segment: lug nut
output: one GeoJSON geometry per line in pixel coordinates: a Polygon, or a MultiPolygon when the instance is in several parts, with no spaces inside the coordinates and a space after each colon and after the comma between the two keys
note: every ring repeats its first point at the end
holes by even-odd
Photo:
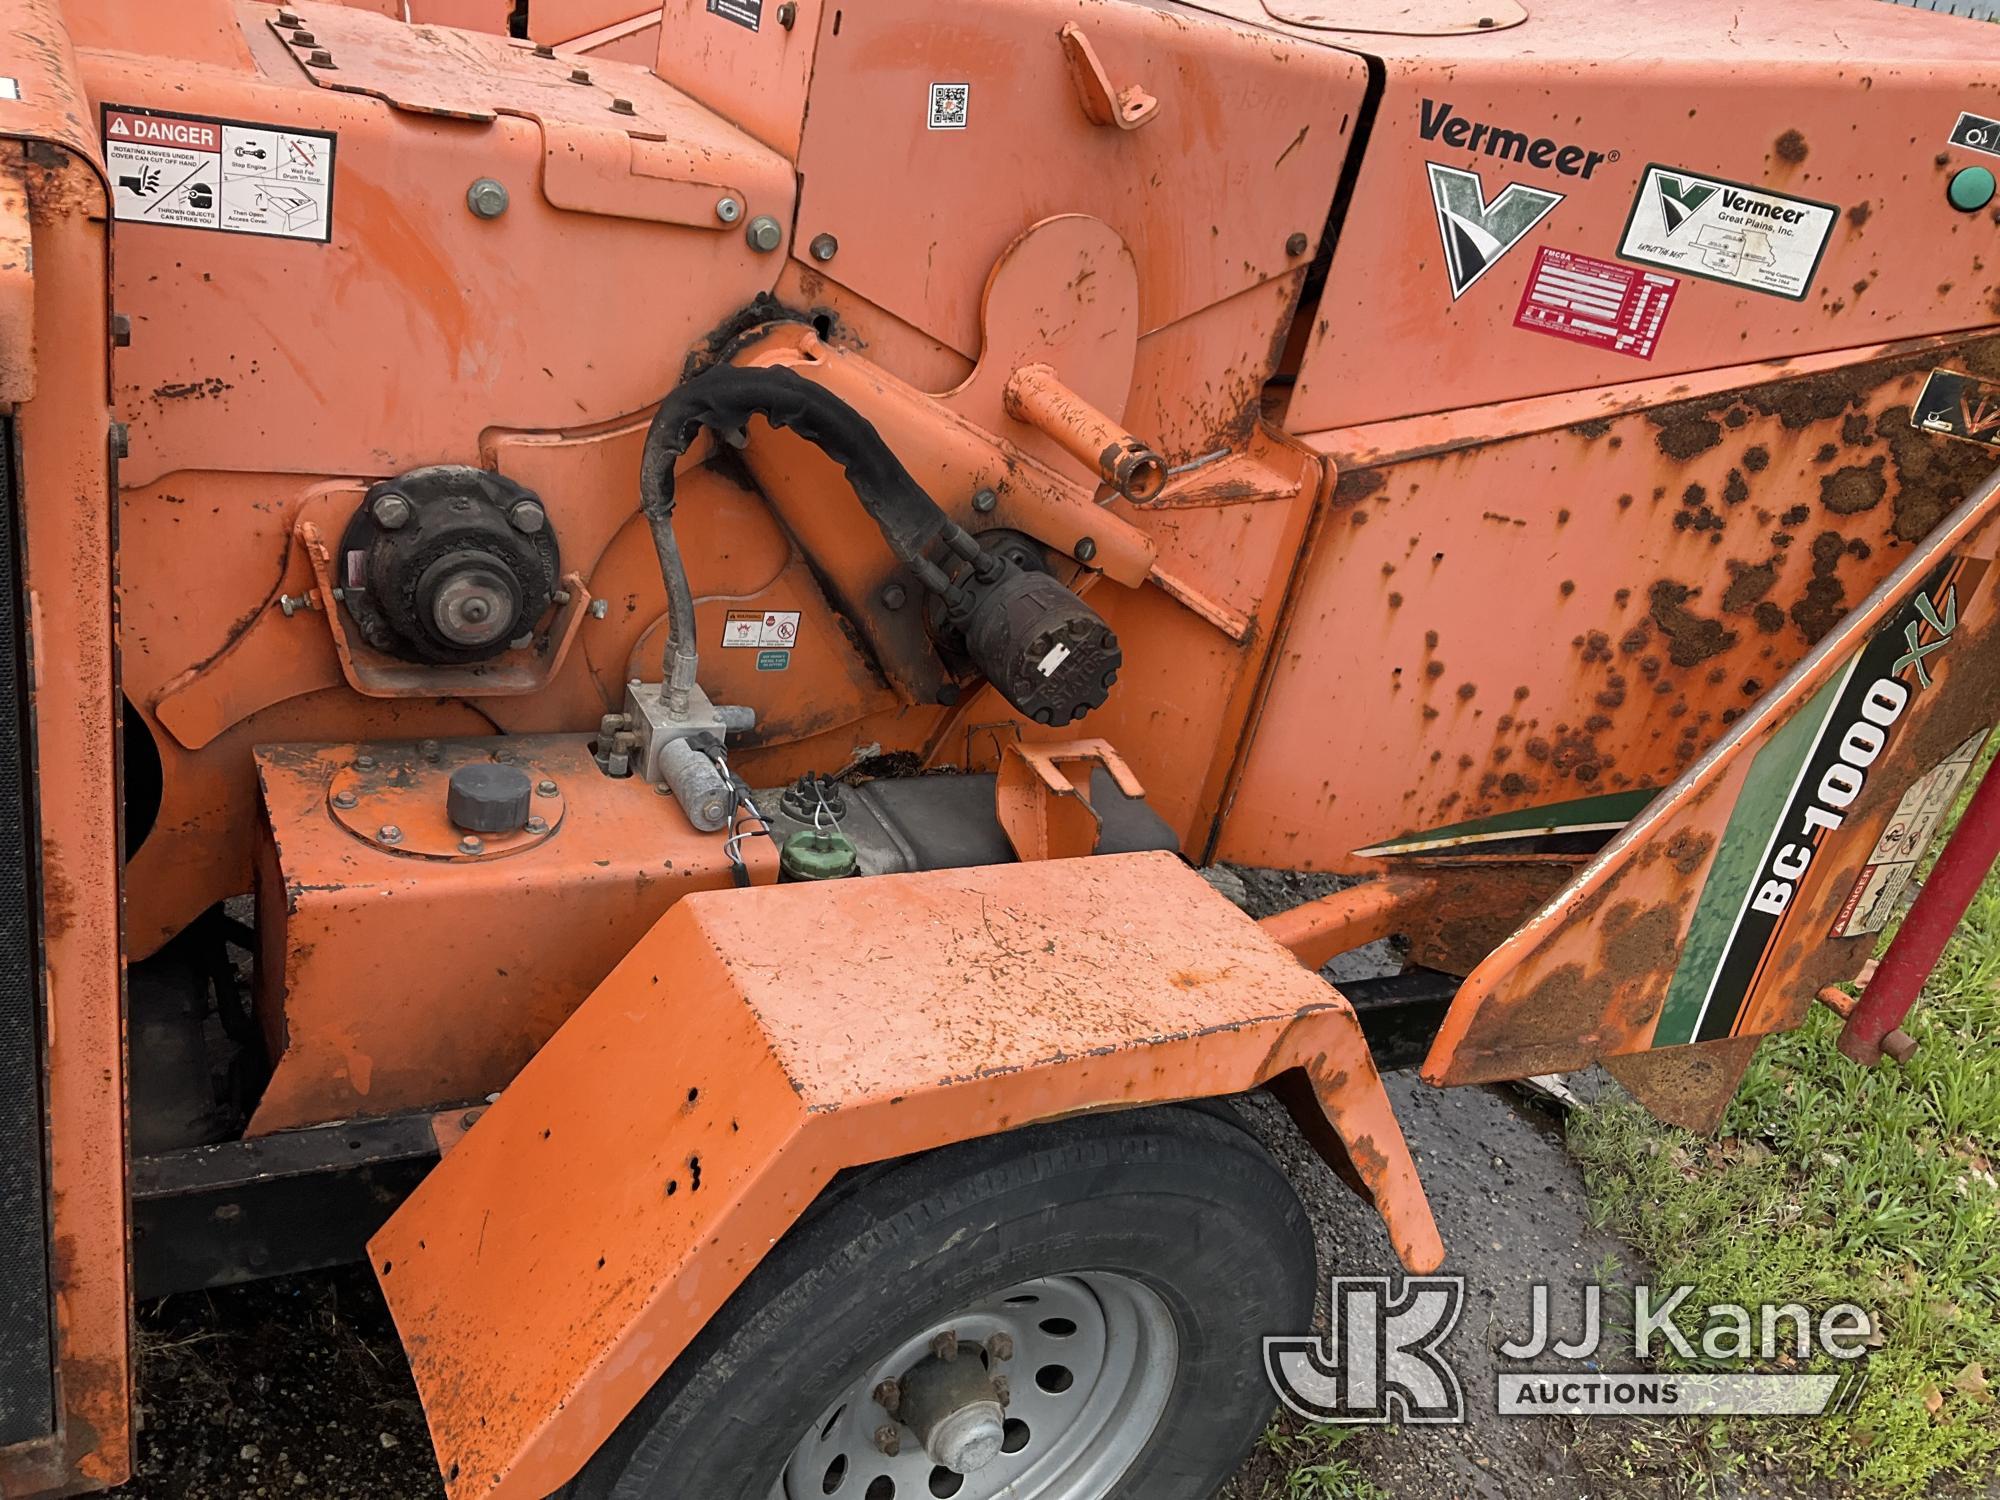
{"type": "Polygon", "coordinates": [[[768,253],[777,249],[782,242],[783,236],[782,227],[775,218],[768,215],[759,215],[751,221],[746,232],[746,238],[752,249],[760,253],[768,253]]]}
{"type": "Polygon", "coordinates": [[[934,1356],[943,1362],[951,1362],[957,1358],[959,1349],[959,1340],[955,1330],[947,1330],[934,1337],[931,1343],[931,1350],[934,1356]]]}
{"type": "Polygon", "coordinates": [[[718,200],[715,209],[717,219],[726,224],[733,224],[740,218],[742,211],[741,203],[733,197],[725,196],[718,200]]]}
{"type": "Polygon", "coordinates": [[[814,260],[822,263],[830,262],[838,252],[838,239],[830,233],[821,233],[813,238],[809,246],[809,253],[814,260]]]}
{"type": "Polygon", "coordinates": [[[474,215],[483,219],[493,219],[505,212],[509,205],[510,196],[505,186],[496,180],[489,177],[478,178],[468,189],[466,199],[469,208],[474,215]]]}
{"type": "Polygon", "coordinates": [[[470,855],[478,854],[484,851],[484,845],[483,840],[476,836],[468,835],[460,840],[458,847],[461,852],[470,855]]]}
{"type": "Polygon", "coordinates": [[[389,493],[378,497],[371,507],[371,513],[378,524],[388,530],[397,530],[407,524],[412,515],[412,508],[407,500],[399,494],[389,493]]]}
{"type": "Polygon", "coordinates": [[[901,1391],[899,1382],[893,1378],[887,1378],[877,1384],[871,1394],[874,1401],[893,1417],[900,1409],[901,1391]]]}
{"type": "Polygon", "coordinates": [[[521,500],[512,506],[508,513],[510,524],[523,534],[532,535],[541,532],[546,524],[546,513],[538,502],[531,500],[521,500]]]}
{"type": "Polygon", "coordinates": [[[337,808],[344,810],[355,808],[358,801],[356,794],[351,791],[344,790],[335,794],[332,798],[332,804],[337,808]]]}
{"type": "Polygon", "coordinates": [[[874,1434],[874,1442],[877,1449],[885,1456],[894,1457],[900,1453],[900,1431],[896,1425],[885,1423],[878,1427],[874,1434]]]}
{"type": "Polygon", "coordinates": [[[1004,1332],[999,1332],[991,1336],[987,1342],[986,1349],[991,1359],[997,1361],[1009,1361],[1014,1357],[1015,1345],[1012,1335],[1004,1332]]]}
{"type": "Polygon", "coordinates": [[[381,843],[391,845],[399,843],[403,837],[402,832],[397,825],[389,824],[378,828],[377,838],[381,843]]]}
{"type": "Polygon", "coordinates": [[[1009,1406],[1011,1401],[1011,1386],[1009,1378],[1003,1375],[991,1377],[991,1384],[995,1392],[996,1399],[1003,1410],[1009,1406]]]}

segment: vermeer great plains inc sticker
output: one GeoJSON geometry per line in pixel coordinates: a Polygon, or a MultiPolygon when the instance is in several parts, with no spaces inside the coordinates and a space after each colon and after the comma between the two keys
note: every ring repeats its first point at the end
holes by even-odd
{"type": "Polygon", "coordinates": [[[119,221],[324,242],[330,239],[335,136],[331,133],[108,105],[102,113],[106,167],[113,184],[113,215],[119,221]]]}
{"type": "Polygon", "coordinates": [[[1932,372],[1912,409],[1912,425],[1923,431],[1959,439],[2000,450],[2000,387],[1964,374],[1938,368],[1932,372]]]}
{"type": "Polygon", "coordinates": [[[1651,359],[1680,280],[1656,271],[1645,271],[1541,245],[1515,320],[1515,326],[1645,359],[1651,359]]]}
{"type": "Polygon", "coordinates": [[[1521,183],[1507,183],[1491,201],[1487,200],[1479,172],[1426,163],[1453,299],[1458,298],[1562,201],[1563,194],[1521,183]]]}
{"type": "Polygon", "coordinates": [[[1839,213],[1835,206],[1660,165],[1647,166],[1619,250],[1621,258],[1795,300],[1805,299],[1839,213]]]}

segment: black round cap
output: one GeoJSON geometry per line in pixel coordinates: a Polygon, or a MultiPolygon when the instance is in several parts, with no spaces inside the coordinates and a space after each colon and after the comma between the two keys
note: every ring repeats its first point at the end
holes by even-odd
{"type": "Polygon", "coordinates": [[[483,834],[513,833],[521,829],[529,816],[533,785],[528,773],[515,766],[496,763],[479,763],[459,767],[450,775],[446,808],[452,824],[469,832],[483,834]]]}

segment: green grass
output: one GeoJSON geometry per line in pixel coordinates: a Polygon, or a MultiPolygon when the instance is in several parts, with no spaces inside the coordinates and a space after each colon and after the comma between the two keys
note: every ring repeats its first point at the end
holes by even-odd
{"type": "Polygon", "coordinates": [[[1256,1488],[1246,1491],[1240,1485],[1232,1493],[1232,1500],[1310,1500],[1390,1500],[1387,1492],[1369,1480],[1355,1462],[1339,1455],[1338,1449],[1359,1436],[1356,1428],[1319,1424],[1299,1424],[1281,1417],[1268,1428],[1259,1443],[1260,1468],[1275,1470],[1252,1481],[1256,1488]]]}
{"type": "Polygon", "coordinates": [[[2000,1473],[2000,1410],[1985,1385],[2000,1382],[2000,919],[2000,875],[1983,887],[1906,1027],[1920,1044],[1908,1067],[1857,1068],[1835,1050],[1839,1019],[1820,1006],[1801,1030],[1763,1044],[1716,1140],[1665,1127],[1627,1101],[1578,1111],[1568,1136],[1591,1188],[1594,1216],[1651,1260],[1653,1284],[1695,1286],[1687,1304],[1856,1301],[1878,1317],[1866,1393],[1851,1417],[1805,1421],[1714,1420],[1660,1435],[1650,1456],[1696,1481],[1719,1472],[1779,1468],[1832,1481],[1834,1490],[1903,1496],[1957,1484],[1981,1491],[2000,1473]]]}

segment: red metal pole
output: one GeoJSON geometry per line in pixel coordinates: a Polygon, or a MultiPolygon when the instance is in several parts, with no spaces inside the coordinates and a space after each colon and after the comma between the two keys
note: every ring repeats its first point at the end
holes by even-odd
{"type": "Polygon", "coordinates": [[[1888,950],[1866,984],[1841,1033],[1838,1046],[1845,1055],[1866,1066],[1878,1062],[1885,1051],[1902,1061],[1915,1044],[1899,1029],[1957,925],[2000,853],[2000,760],[1988,770],[1888,950]]]}

